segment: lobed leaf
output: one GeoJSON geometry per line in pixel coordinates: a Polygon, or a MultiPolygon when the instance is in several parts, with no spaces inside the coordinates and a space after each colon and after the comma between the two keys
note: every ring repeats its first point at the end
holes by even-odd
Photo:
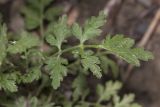
{"type": "Polygon", "coordinates": [[[24,33],[23,31],[22,36],[18,41],[14,41],[13,44],[9,45],[8,49],[6,50],[9,52],[13,54],[25,52],[26,50],[39,45],[40,41],[39,41],[38,37],[37,37],[33,35],[32,36],[28,34],[25,32],[24,33]]]}
{"type": "Polygon", "coordinates": [[[92,53],[88,52],[85,53],[81,55],[82,59],[81,62],[85,70],[90,70],[93,74],[94,75],[98,78],[101,78],[102,76],[101,72],[101,68],[99,67],[100,61],[98,57],[92,55],[92,53]]]}
{"type": "Polygon", "coordinates": [[[97,36],[101,33],[101,31],[100,27],[103,26],[106,21],[106,15],[102,12],[101,11],[98,17],[94,17],[94,16],[90,19],[86,21],[83,30],[77,23],[73,24],[72,29],[73,35],[77,37],[80,41],[82,44],[87,40],[93,38],[97,36]]]}
{"type": "Polygon", "coordinates": [[[60,18],[58,22],[54,24],[53,28],[53,32],[50,32],[51,34],[47,36],[46,35],[46,40],[50,45],[57,46],[60,50],[62,43],[68,35],[69,35],[70,31],[67,24],[67,17],[65,15],[61,18],[60,18]]]}
{"type": "Polygon", "coordinates": [[[117,81],[115,82],[110,81],[106,83],[104,88],[102,85],[98,85],[97,88],[97,93],[99,97],[99,102],[103,101],[107,101],[111,99],[112,96],[116,95],[119,89],[121,89],[122,85],[121,83],[117,81]]]}
{"type": "MultiPolygon", "coordinates": [[[[39,12],[36,10],[29,7],[24,7],[22,10],[23,15],[24,14],[25,18],[24,22],[25,20],[25,25],[27,29],[31,30],[36,28],[39,27],[41,21],[39,12]]],[[[33,0],[31,1],[35,1],[37,0],[33,0]]]]}
{"type": "Polygon", "coordinates": [[[104,12],[100,12],[98,17],[94,17],[94,16],[90,18],[92,19],[87,20],[85,23],[84,28],[84,32],[83,37],[84,35],[84,40],[87,40],[99,35],[101,32],[101,31],[100,27],[103,26],[106,21],[106,14],[105,16],[104,12]]]}
{"type": "Polygon", "coordinates": [[[120,57],[129,63],[134,65],[139,66],[140,64],[139,60],[143,60],[146,61],[150,59],[153,59],[153,55],[149,52],[148,51],[144,51],[144,49],[140,48],[133,48],[134,42],[134,40],[129,38],[126,38],[122,35],[117,35],[111,38],[110,36],[106,38],[106,39],[103,44],[102,48],[103,48],[116,55],[120,57]]]}
{"type": "Polygon", "coordinates": [[[86,83],[86,79],[84,74],[80,73],[75,79],[73,82],[72,86],[74,89],[73,95],[74,101],[79,100],[77,99],[81,96],[83,96],[86,97],[84,95],[86,91],[88,92],[87,84],[86,83]]]}
{"type": "Polygon", "coordinates": [[[28,70],[26,74],[22,75],[21,74],[21,78],[20,76],[22,82],[25,83],[30,83],[34,81],[34,80],[38,80],[41,76],[41,67],[39,66],[35,66],[37,67],[33,67],[28,70]]]}
{"type": "Polygon", "coordinates": [[[50,77],[52,80],[52,85],[54,89],[56,89],[60,86],[60,82],[64,79],[62,78],[67,75],[67,67],[65,65],[68,63],[66,59],[53,57],[54,58],[49,58],[46,63],[47,64],[46,67],[49,71],[50,77]]]}
{"type": "Polygon", "coordinates": [[[27,0],[27,4],[26,6],[22,8],[22,13],[25,17],[25,24],[27,28],[27,29],[31,30],[36,28],[40,26],[40,23],[41,25],[44,19],[45,19],[44,12],[45,7],[49,5],[52,1],[53,0],[27,0]]]}
{"type": "Polygon", "coordinates": [[[141,107],[139,104],[135,103],[133,103],[134,99],[135,96],[132,94],[128,94],[130,95],[125,95],[121,101],[120,102],[120,97],[118,96],[114,96],[114,101],[113,99],[114,103],[114,107],[141,107]]]}
{"type": "Polygon", "coordinates": [[[106,56],[101,56],[103,55],[99,56],[101,63],[101,65],[100,65],[104,73],[107,74],[110,69],[112,73],[115,78],[117,77],[119,73],[117,64],[111,59],[106,56]]]}
{"type": "Polygon", "coordinates": [[[52,7],[48,9],[47,9],[45,13],[45,19],[47,19],[49,21],[55,21],[55,17],[56,19],[55,15],[56,16],[62,15],[61,14],[63,10],[62,7],[52,7]]]}
{"type": "Polygon", "coordinates": [[[2,74],[1,72],[0,77],[0,90],[3,89],[6,91],[15,92],[17,91],[16,80],[15,79],[16,77],[12,75],[11,77],[9,74],[2,74]]]}

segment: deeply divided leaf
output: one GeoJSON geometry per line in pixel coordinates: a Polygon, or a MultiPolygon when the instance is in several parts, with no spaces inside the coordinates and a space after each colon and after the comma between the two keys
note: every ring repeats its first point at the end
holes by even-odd
{"type": "Polygon", "coordinates": [[[85,92],[88,92],[87,84],[86,83],[86,79],[84,74],[80,73],[78,76],[78,78],[77,76],[73,82],[72,87],[74,88],[73,97],[75,101],[78,100],[79,97],[81,96],[85,97],[85,92]]]}
{"type": "Polygon", "coordinates": [[[67,24],[67,18],[65,15],[61,18],[60,18],[58,22],[54,24],[53,28],[53,32],[51,32],[49,33],[51,34],[46,36],[46,41],[51,45],[58,47],[60,50],[61,46],[62,42],[63,42],[68,35],[69,35],[70,31],[67,24]]]}
{"type": "Polygon", "coordinates": [[[62,78],[67,75],[67,67],[64,65],[68,65],[66,64],[68,63],[66,59],[54,57],[53,58],[49,58],[46,63],[47,64],[46,67],[49,71],[50,77],[52,80],[52,85],[54,89],[56,89],[60,86],[60,82],[64,79],[62,78]]]}
{"type": "Polygon", "coordinates": [[[21,81],[24,83],[30,83],[34,81],[34,80],[38,80],[41,76],[41,70],[39,66],[35,66],[37,67],[33,67],[28,70],[27,73],[21,76],[21,81]]]}
{"type": "Polygon", "coordinates": [[[40,24],[41,21],[39,12],[38,12],[35,10],[29,7],[24,7],[22,10],[22,11],[25,16],[25,24],[26,28],[30,30],[33,29],[37,28],[40,24]]]}
{"type": "Polygon", "coordinates": [[[98,85],[97,87],[97,91],[99,98],[99,102],[103,101],[107,101],[111,99],[110,98],[117,94],[117,92],[121,89],[122,85],[121,83],[116,81],[117,82],[114,82],[110,81],[106,83],[104,88],[102,85],[98,85]]]}
{"type": "Polygon", "coordinates": [[[86,21],[83,28],[80,27],[77,23],[73,24],[72,29],[73,35],[77,37],[80,41],[82,44],[86,41],[86,40],[91,39],[97,36],[101,33],[101,31],[100,27],[103,26],[106,21],[106,15],[102,12],[101,11],[98,17],[96,17],[94,16],[90,18],[90,19],[86,21]]]}
{"type": "Polygon", "coordinates": [[[101,67],[104,73],[107,74],[109,70],[110,72],[110,69],[112,73],[115,78],[117,77],[119,73],[118,69],[118,65],[111,59],[106,56],[101,56],[103,55],[99,56],[101,63],[101,67]]]}
{"type": "Polygon", "coordinates": [[[101,72],[101,68],[99,66],[100,62],[99,58],[93,55],[92,56],[92,52],[87,52],[83,54],[82,53],[82,57],[81,55],[82,59],[81,62],[85,70],[90,70],[93,74],[94,75],[98,78],[101,78],[102,76],[101,72]]]}
{"type": "MultiPolygon", "coordinates": [[[[47,6],[53,1],[51,0],[27,0],[26,6],[24,8],[23,6],[22,12],[25,17],[25,24],[27,29],[31,30],[36,28],[40,26],[41,26],[41,23],[42,25],[45,18],[45,17],[44,13],[45,15],[45,10],[46,6],[47,6]]],[[[52,16],[54,16],[53,14],[52,16]]]]}
{"type": "Polygon", "coordinates": [[[7,50],[9,52],[13,54],[25,52],[26,50],[39,45],[39,41],[38,37],[34,36],[36,35],[31,35],[27,33],[23,32],[22,35],[22,37],[17,41],[13,41],[12,44],[10,44],[7,50]]]}
{"type": "Polygon", "coordinates": [[[10,74],[2,74],[1,72],[0,77],[0,90],[3,89],[6,91],[14,92],[17,91],[16,80],[15,79],[15,75],[14,77],[9,75],[10,74]]]}
{"type": "Polygon", "coordinates": [[[99,35],[101,32],[101,31],[100,27],[103,26],[106,21],[106,15],[102,12],[100,12],[98,17],[94,17],[94,16],[90,18],[92,19],[90,19],[85,22],[84,29],[84,34],[83,34],[85,39],[89,39],[99,35]]]}
{"type": "Polygon", "coordinates": [[[153,55],[149,52],[148,51],[144,51],[144,49],[140,48],[133,48],[134,42],[134,40],[129,38],[126,38],[122,35],[117,35],[113,37],[110,37],[110,36],[106,38],[102,47],[112,53],[120,57],[129,63],[134,65],[139,66],[140,64],[139,60],[143,60],[146,61],[150,59],[153,59],[153,55]]]}
{"type": "Polygon", "coordinates": [[[120,98],[120,97],[116,95],[115,97],[114,95],[114,107],[142,107],[138,104],[133,102],[134,101],[134,97],[136,97],[132,94],[127,94],[129,95],[125,95],[121,101],[120,98]]]}

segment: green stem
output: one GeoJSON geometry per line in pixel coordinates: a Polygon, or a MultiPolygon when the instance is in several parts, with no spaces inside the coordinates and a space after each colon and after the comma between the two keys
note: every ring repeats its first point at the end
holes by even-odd
{"type": "MultiPolygon", "coordinates": [[[[70,48],[65,49],[61,51],[61,54],[64,53],[74,50],[80,48],[80,49],[87,48],[101,48],[101,45],[76,45],[78,46],[74,46],[70,48]]],[[[54,56],[55,56],[59,55],[59,51],[53,55],[54,56]]]]}
{"type": "MultiPolygon", "coordinates": [[[[78,46],[73,46],[73,47],[62,50],[61,49],[61,54],[67,52],[74,50],[78,48],[79,48],[79,44],[78,46]]],[[[55,56],[59,55],[59,51],[53,55],[54,56],[55,56]]]]}

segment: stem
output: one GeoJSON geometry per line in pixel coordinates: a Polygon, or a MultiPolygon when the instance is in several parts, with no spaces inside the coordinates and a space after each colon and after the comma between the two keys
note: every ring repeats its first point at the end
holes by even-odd
{"type": "MultiPolygon", "coordinates": [[[[74,46],[70,48],[65,49],[61,51],[61,54],[67,52],[80,48],[80,49],[87,48],[101,48],[101,45],[78,45],[74,46]]],[[[57,56],[59,54],[59,50],[58,52],[53,55],[53,56],[57,56]]]]}
{"type": "MultiPolygon", "coordinates": [[[[62,50],[61,49],[61,54],[67,52],[74,50],[78,48],[79,48],[79,44],[78,46],[73,46],[73,47],[62,50]]],[[[59,51],[53,55],[54,56],[55,56],[59,55],[59,51]]]]}

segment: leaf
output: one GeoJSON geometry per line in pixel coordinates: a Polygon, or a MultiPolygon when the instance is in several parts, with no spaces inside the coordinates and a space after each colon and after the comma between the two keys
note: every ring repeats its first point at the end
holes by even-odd
{"type": "Polygon", "coordinates": [[[53,57],[54,58],[49,58],[46,63],[47,64],[46,67],[49,71],[50,77],[52,80],[52,85],[54,89],[56,89],[60,86],[60,82],[64,79],[62,78],[67,75],[67,69],[65,65],[67,65],[67,63],[68,63],[66,59],[53,57]]]}
{"type": "Polygon", "coordinates": [[[6,50],[9,52],[13,54],[20,53],[24,52],[28,49],[39,45],[39,41],[38,37],[37,37],[33,35],[32,36],[24,32],[23,31],[22,36],[18,41],[14,41],[13,44],[9,45],[8,49],[6,50]]]}
{"type": "Polygon", "coordinates": [[[43,7],[44,7],[50,4],[53,0],[39,0],[41,5],[43,5],[43,7]]]}
{"type": "Polygon", "coordinates": [[[78,75],[78,78],[77,76],[73,82],[72,87],[74,88],[73,97],[74,101],[79,100],[77,99],[81,96],[85,97],[87,96],[83,94],[85,94],[85,91],[88,95],[88,91],[89,91],[87,87],[85,75],[81,73],[78,75]]]}
{"type": "Polygon", "coordinates": [[[7,37],[7,29],[5,25],[1,25],[3,26],[0,25],[0,66],[1,65],[3,61],[6,56],[6,46],[8,42],[7,37]]]}
{"type": "Polygon", "coordinates": [[[151,52],[147,51],[146,51],[142,48],[135,48],[131,50],[133,51],[132,52],[136,55],[137,58],[141,60],[148,61],[149,59],[153,59],[153,54],[151,52]]]}
{"type": "Polygon", "coordinates": [[[99,35],[101,33],[101,29],[100,31],[99,27],[103,26],[106,21],[106,14],[105,16],[104,12],[100,12],[98,17],[94,17],[94,16],[90,18],[92,19],[90,19],[85,22],[84,29],[84,35],[83,33],[84,38],[82,39],[87,40],[94,37],[99,35]]]}
{"type": "Polygon", "coordinates": [[[44,102],[43,99],[38,99],[38,98],[34,96],[30,96],[27,98],[22,96],[18,98],[11,104],[9,105],[4,106],[7,107],[25,107],[26,105],[30,107],[55,107],[54,104],[54,103],[46,101],[48,100],[46,98],[44,102]]]}
{"type": "Polygon", "coordinates": [[[118,67],[116,63],[111,59],[110,59],[106,56],[101,56],[99,57],[101,62],[101,67],[104,73],[107,74],[110,69],[112,73],[115,78],[118,76],[119,72],[118,71],[118,67]]]}
{"type": "Polygon", "coordinates": [[[134,40],[129,38],[124,38],[124,36],[122,35],[117,35],[111,38],[110,36],[106,38],[102,47],[103,48],[116,55],[120,57],[129,63],[134,65],[139,66],[140,64],[139,60],[143,60],[147,61],[145,60],[153,59],[153,55],[150,53],[151,52],[145,51],[141,48],[133,48],[134,42],[134,40]],[[144,55],[144,56],[142,55],[143,53],[144,55]]]}
{"type": "Polygon", "coordinates": [[[134,99],[134,95],[132,94],[128,94],[130,95],[125,95],[121,101],[120,102],[120,97],[118,96],[114,96],[114,107],[141,107],[139,104],[135,103],[133,103],[134,99]]]}
{"type": "Polygon", "coordinates": [[[72,105],[73,102],[69,101],[63,101],[63,106],[66,107],[72,107],[73,103],[72,105]]]}
{"type": "Polygon", "coordinates": [[[58,46],[58,42],[54,36],[53,35],[50,35],[46,36],[46,39],[47,43],[48,43],[52,46],[58,46]]]}
{"type": "MultiPolygon", "coordinates": [[[[35,10],[29,7],[24,7],[22,10],[23,15],[24,13],[25,19],[25,25],[27,29],[31,30],[36,28],[39,27],[41,20],[39,12],[38,12],[35,10]]],[[[34,1],[36,0],[31,0],[34,1]]]]}
{"type": "Polygon", "coordinates": [[[106,83],[104,88],[103,86],[99,84],[97,87],[97,93],[99,97],[99,102],[103,101],[107,101],[111,99],[112,96],[116,95],[118,91],[122,86],[122,84],[121,83],[117,81],[115,82],[110,81],[106,83]]]}
{"type": "Polygon", "coordinates": [[[72,27],[72,34],[78,38],[80,40],[84,39],[83,38],[83,32],[81,27],[76,23],[74,23],[72,27]]]}
{"type": "Polygon", "coordinates": [[[62,15],[61,14],[63,10],[62,7],[52,7],[48,9],[45,13],[45,18],[49,21],[55,21],[56,16],[62,15]]]}
{"type": "Polygon", "coordinates": [[[82,65],[83,66],[85,70],[90,70],[93,74],[94,75],[98,78],[101,78],[102,77],[101,70],[101,69],[98,64],[100,64],[100,61],[98,57],[91,55],[94,53],[90,52],[87,52],[81,55],[82,59],[81,61],[82,65]]]}
{"type": "Polygon", "coordinates": [[[45,57],[42,51],[38,49],[30,49],[30,51],[29,49],[27,53],[28,61],[29,63],[30,61],[30,66],[38,66],[43,64],[43,60],[45,60],[45,57]]]}
{"type": "Polygon", "coordinates": [[[106,14],[105,16],[104,12],[100,12],[99,15],[100,16],[94,17],[96,16],[91,17],[90,19],[85,22],[83,30],[82,29],[77,23],[74,24],[72,28],[72,32],[74,36],[75,36],[79,39],[82,44],[87,40],[97,36],[101,33],[100,27],[103,26],[106,21],[106,14]]]}
{"type": "Polygon", "coordinates": [[[9,74],[2,74],[1,72],[0,77],[0,90],[3,89],[6,91],[15,92],[17,91],[16,80],[15,82],[15,77],[12,76],[14,75],[10,76],[9,74]]]}
{"type": "Polygon", "coordinates": [[[53,30],[52,34],[51,34],[47,36],[46,37],[46,41],[51,45],[57,46],[60,50],[61,46],[62,43],[68,35],[69,35],[70,31],[67,24],[67,17],[65,15],[61,18],[60,18],[58,22],[54,24],[53,29],[53,30]]]}
{"type": "Polygon", "coordinates": [[[21,74],[21,79],[23,83],[30,83],[34,81],[34,80],[38,80],[41,76],[41,66],[35,66],[37,67],[33,67],[28,70],[26,74],[22,75],[21,74]]]}
{"type": "Polygon", "coordinates": [[[44,11],[45,7],[49,5],[52,1],[53,0],[27,0],[27,5],[24,7],[23,7],[21,12],[24,14],[25,18],[25,24],[27,28],[27,29],[31,30],[36,28],[40,26],[40,23],[41,25],[45,17],[44,16],[44,11]]]}

